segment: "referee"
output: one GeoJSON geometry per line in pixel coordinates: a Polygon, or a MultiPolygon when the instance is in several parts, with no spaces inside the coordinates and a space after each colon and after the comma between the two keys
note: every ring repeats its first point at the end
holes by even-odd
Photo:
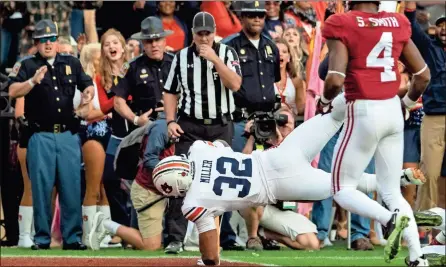
{"type": "MultiPolygon", "coordinates": [[[[198,12],[193,19],[193,44],[179,51],[173,59],[170,71],[164,87],[164,93],[163,97],[169,136],[173,138],[178,138],[178,142],[175,146],[175,155],[187,154],[189,148],[195,140],[206,140],[213,141],[217,139],[225,140],[230,145],[232,140],[233,130],[231,113],[236,109],[232,93],[238,91],[241,85],[241,74],[238,56],[235,50],[223,44],[214,43],[215,31],[215,21],[212,15],[206,12],[198,12]]],[[[166,250],[173,251],[173,247],[178,248],[182,252],[182,246],[187,226],[187,222],[181,212],[182,199],[172,199],[169,203],[168,213],[170,218],[178,218],[174,221],[166,223],[166,227],[183,231],[182,235],[175,241],[171,240],[166,250]],[[170,227],[171,223],[175,226],[170,227]]]]}
{"type": "Polygon", "coordinates": [[[186,154],[191,144],[196,140],[209,140],[222,139],[230,144],[232,137],[232,127],[231,114],[235,109],[234,101],[232,93],[238,91],[241,85],[241,74],[238,56],[234,49],[223,44],[214,43],[215,31],[215,22],[213,16],[206,12],[200,12],[193,19],[193,45],[179,51],[174,58],[164,89],[164,102],[169,135],[175,138],[179,138],[179,142],[176,146],[177,155],[186,154]],[[175,115],[178,99],[178,116],[176,120],[175,115]]]}

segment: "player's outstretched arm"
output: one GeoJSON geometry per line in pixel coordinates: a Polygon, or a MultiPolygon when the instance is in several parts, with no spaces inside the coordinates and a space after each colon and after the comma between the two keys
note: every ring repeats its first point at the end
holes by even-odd
{"type": "Polygon", "coordinates": [[[219,265],[219,244],[218,240],[219,240],[218,234],[216,229],[215,229],[205,232],[199,234],[199,246],[203,263],[206,265],[219,265]]]}
{"type": "Polygon", "coordinates": [[[400,59],[405,65],[409,72],[411,72],[413,75],[412,81],[408,92],[403,99],[403,101],[407,108],[411,108],[411,105],[415,105],[415,103],[421,95],[425,90],[430,81],[430,71],[419,51],[411,39],[410,38],[403,49],[400,59]]]}
{"type": "Polygon", "coordinates": [[[323,97],[321,99],[324,104],[332,100],[340,93],[343,88],[348,61],[348,51],[346,46],[339,40],[331,39],[327,39],[327,45],[329,49],[328,60],[328,64],[329,66],[327,75],[325,81],[323,97]]]}

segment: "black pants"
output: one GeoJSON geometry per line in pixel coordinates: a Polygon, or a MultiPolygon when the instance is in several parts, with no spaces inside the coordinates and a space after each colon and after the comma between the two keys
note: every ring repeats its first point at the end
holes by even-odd
{"type": "MultiPolygon", "coordinates": [[[[190,147],[194,141],[199,140],[212,141],[219,139],[226,141],[231,146],[233,131],[233,125],[230,120],[226,125],[219,124],[215,125],[207,125],[199,124],[191,119],[180,117],[178,123],[181,127],[184,133],[180,138],[179,142],[175,144],[175,155],[187,154],[190,147]]],[[[181,209],[183,198],[171,198],[169,201],[169,205],[166,212],[165,221],[165,232],[168,236],[165,243],[166,246],[171,242],[178,241],[183,242],[187,228],[187,222],[182,213],[181,209]]]]}

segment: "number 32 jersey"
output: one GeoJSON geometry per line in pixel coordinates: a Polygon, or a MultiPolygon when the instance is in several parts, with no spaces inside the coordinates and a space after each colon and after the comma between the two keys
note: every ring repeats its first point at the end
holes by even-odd
{"type": "Polygon", "coordinates": [[[252,206],[256,206],[260,204],[266,204],[270,202],[265,184],[265,180],[256,161],[249,155],[233,152],[230,147],[216,147],[212,142],[199,141],[195,141],[189,150],[188,158],[192,162],[193,182],[185,197],[182,209],[184,216],[189,220],[198,224],[198,221],[211,218],[212,224],[214,216],[218,216],[226,211],[230,211],[242,209],[252,206]]]}
{"type": "Polygon", "coordinates": [[[345,95],[347,100],[364,99],[368,99],[375,100],[392,98],[397,94],[400,83],[400,76],[397,63],[404,47],[411,37],[411,28],[410,23],[404,15],[397,13],[380,12],[375,14],[358,11],[352,11],[342,14],[336,14],[329,17],[325,23],[322,33],[323,37],[327,39],[336,39],[341,41],[347,47],[349,55],[349,59],[344,86],[345,86],[345,95]]]}

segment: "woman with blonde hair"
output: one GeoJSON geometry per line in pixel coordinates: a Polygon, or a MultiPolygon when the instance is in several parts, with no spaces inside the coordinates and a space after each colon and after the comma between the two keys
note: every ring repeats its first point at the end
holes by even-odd
{"type": "Polygon", "coordinates": [[[295,117],[299,114],[303,114],[305,106],[305,90],[302,78],[296,70],[295,68],[294,59],[290,51],[291,50],[288,42],[283,39],[277,39],[276,44],[279,50],[280,58],[280,66],[281,80],[274,84],[275,91],[281,98],[281,102],[287,106],[291,110],[295,117]]]}
{"type": "Polygon", "coordinates": [[[289,27],[284,30],[282,37],[289,45],[290,49],[290,53],[293,59],[293,64],[297,74],[299,75],[301,79],[306,80],[306,66],[309,55],[307,44],[301,33],[299,29],[295,27],[289,27]]]}
{"type": "MultiPolygon", "coordinates": [[[[102,35],[100,44],[90,44],[84,47],[81,53],[81,63],[83,60],[83,54],[89,63],[83,64],[87,74],[91,74],[96,88],[97,103],[90,112],[87,118],[88,126],[86,133],[86,140],[83,146],[83,154],[85,166],[86,180],[86,191],[83,204],[83,215],[84,225],[83,227],[85,244],[90,245],[89,239],[88,235],[91,229],[93,222],[93,217],[98,210],[104,213],[107,218],[111,219],[111,213],[109,204],[102,179],[111,172],[104,170],[106,163],[107,148],[112,137],[112,128],[114,133],[126,128],[121,118],[115,114],[110,115],[113,110],[114,95],[110,90],[113,84],[117,84],[119,77],[122,77],[127,65],[127,58],[126,43],[124,38],[120,32],[114,29],[109,29],[102,35]]],[[[109,243],[110,238],[105,238],[103,244],[109,243]]]]}

